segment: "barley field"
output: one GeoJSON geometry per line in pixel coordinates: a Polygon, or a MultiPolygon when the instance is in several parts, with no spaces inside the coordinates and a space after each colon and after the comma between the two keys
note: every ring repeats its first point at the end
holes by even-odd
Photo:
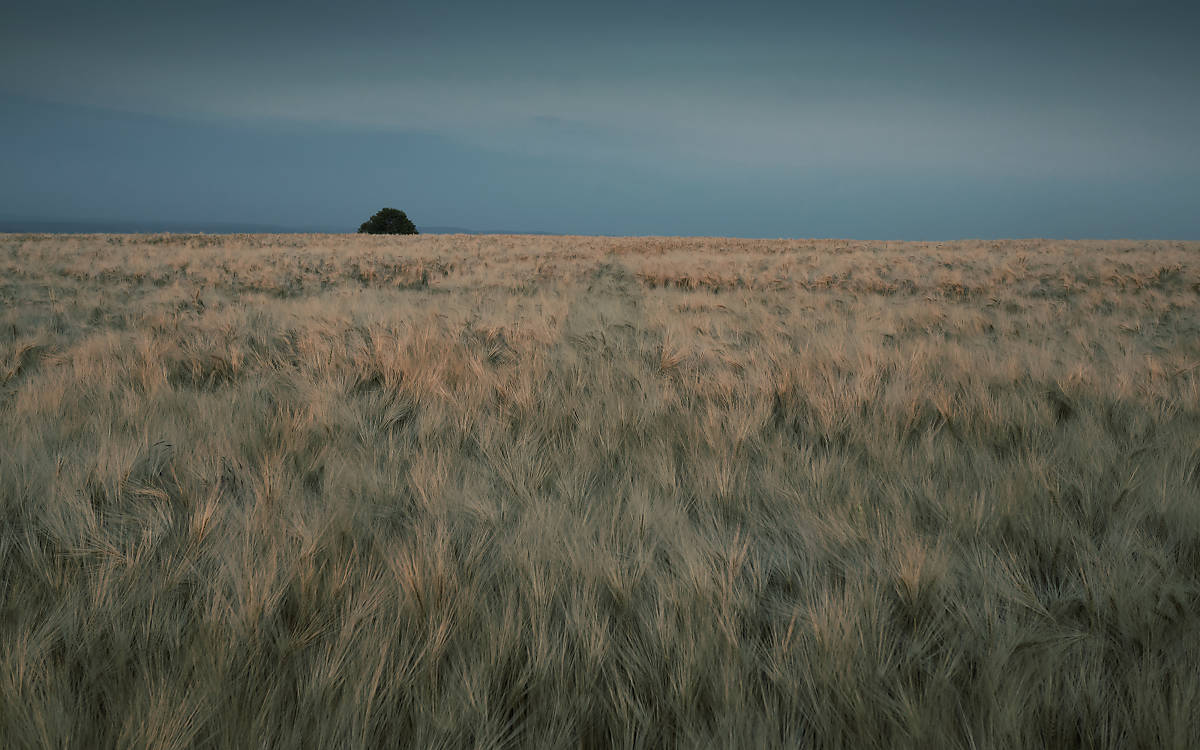
{"type": "Polygon", "coordinates": [[[710,747],[1185,748],[1200,745],[1200,243],[1008,241],[943,243],[508,236],[0,235],[0,743],[6,748],[710,747]]]}

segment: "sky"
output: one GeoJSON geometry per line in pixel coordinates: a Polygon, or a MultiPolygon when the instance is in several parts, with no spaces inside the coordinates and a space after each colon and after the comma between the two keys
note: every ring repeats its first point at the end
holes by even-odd
{"type": "Polygon", "coordinates": [[[0,11],[0,220],[122,222],[198,229],[249,225],[347,233],[384,205],[404,209],[418,226],[550,233],[945,240],[977,237],[1200,238],[1200,2],[971,2],[660,2],[366,2],[107,2],[6,0],[0,11]]]}

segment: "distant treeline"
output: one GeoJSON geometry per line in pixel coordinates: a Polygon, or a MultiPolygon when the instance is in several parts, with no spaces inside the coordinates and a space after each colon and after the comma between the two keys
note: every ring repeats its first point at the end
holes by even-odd
{"type": "MultiPolygon", "coordinates": [[[[351,232],[343,226],[313,227],[291,227],[287,226],[229,222],[161,222],[139,221],[84,220],[68,221],[44,220],[0,219],[0,233],[101,233],[105,234],[150,233],[267,234],[318,233],[338,234],[351,232]]],[[[428,227],[422,226],[420,232],[428,234],[521,234],[546,235],[551,233],[522,230],[516,231],[479,230],[457,227],[435,226],[428,227]]]]}

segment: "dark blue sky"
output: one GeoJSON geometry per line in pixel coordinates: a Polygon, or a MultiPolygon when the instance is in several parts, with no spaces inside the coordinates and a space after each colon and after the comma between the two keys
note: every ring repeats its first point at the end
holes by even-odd
{"type": "Polygon", "coordinates": [[[586,233],[941,239],[1010,236],[1200,238],[1200,3],[1014,2],[673,3],[605,2],[318,3],[9,2],[0,11],[0,219],[163,221],[210,225],[244,222],[349,232],[381,205],[404,208],[419,226],[586,233]]]}

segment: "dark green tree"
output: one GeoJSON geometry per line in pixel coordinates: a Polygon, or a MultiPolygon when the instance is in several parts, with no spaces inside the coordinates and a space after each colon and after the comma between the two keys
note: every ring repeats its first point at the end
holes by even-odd
{"type": "Polygon", "coordinates": [[[403,211],[393,208],[383,208],[359,227],[358,233],[379,234],[418,234],[418,230],[412,222],[403,211]]]}

